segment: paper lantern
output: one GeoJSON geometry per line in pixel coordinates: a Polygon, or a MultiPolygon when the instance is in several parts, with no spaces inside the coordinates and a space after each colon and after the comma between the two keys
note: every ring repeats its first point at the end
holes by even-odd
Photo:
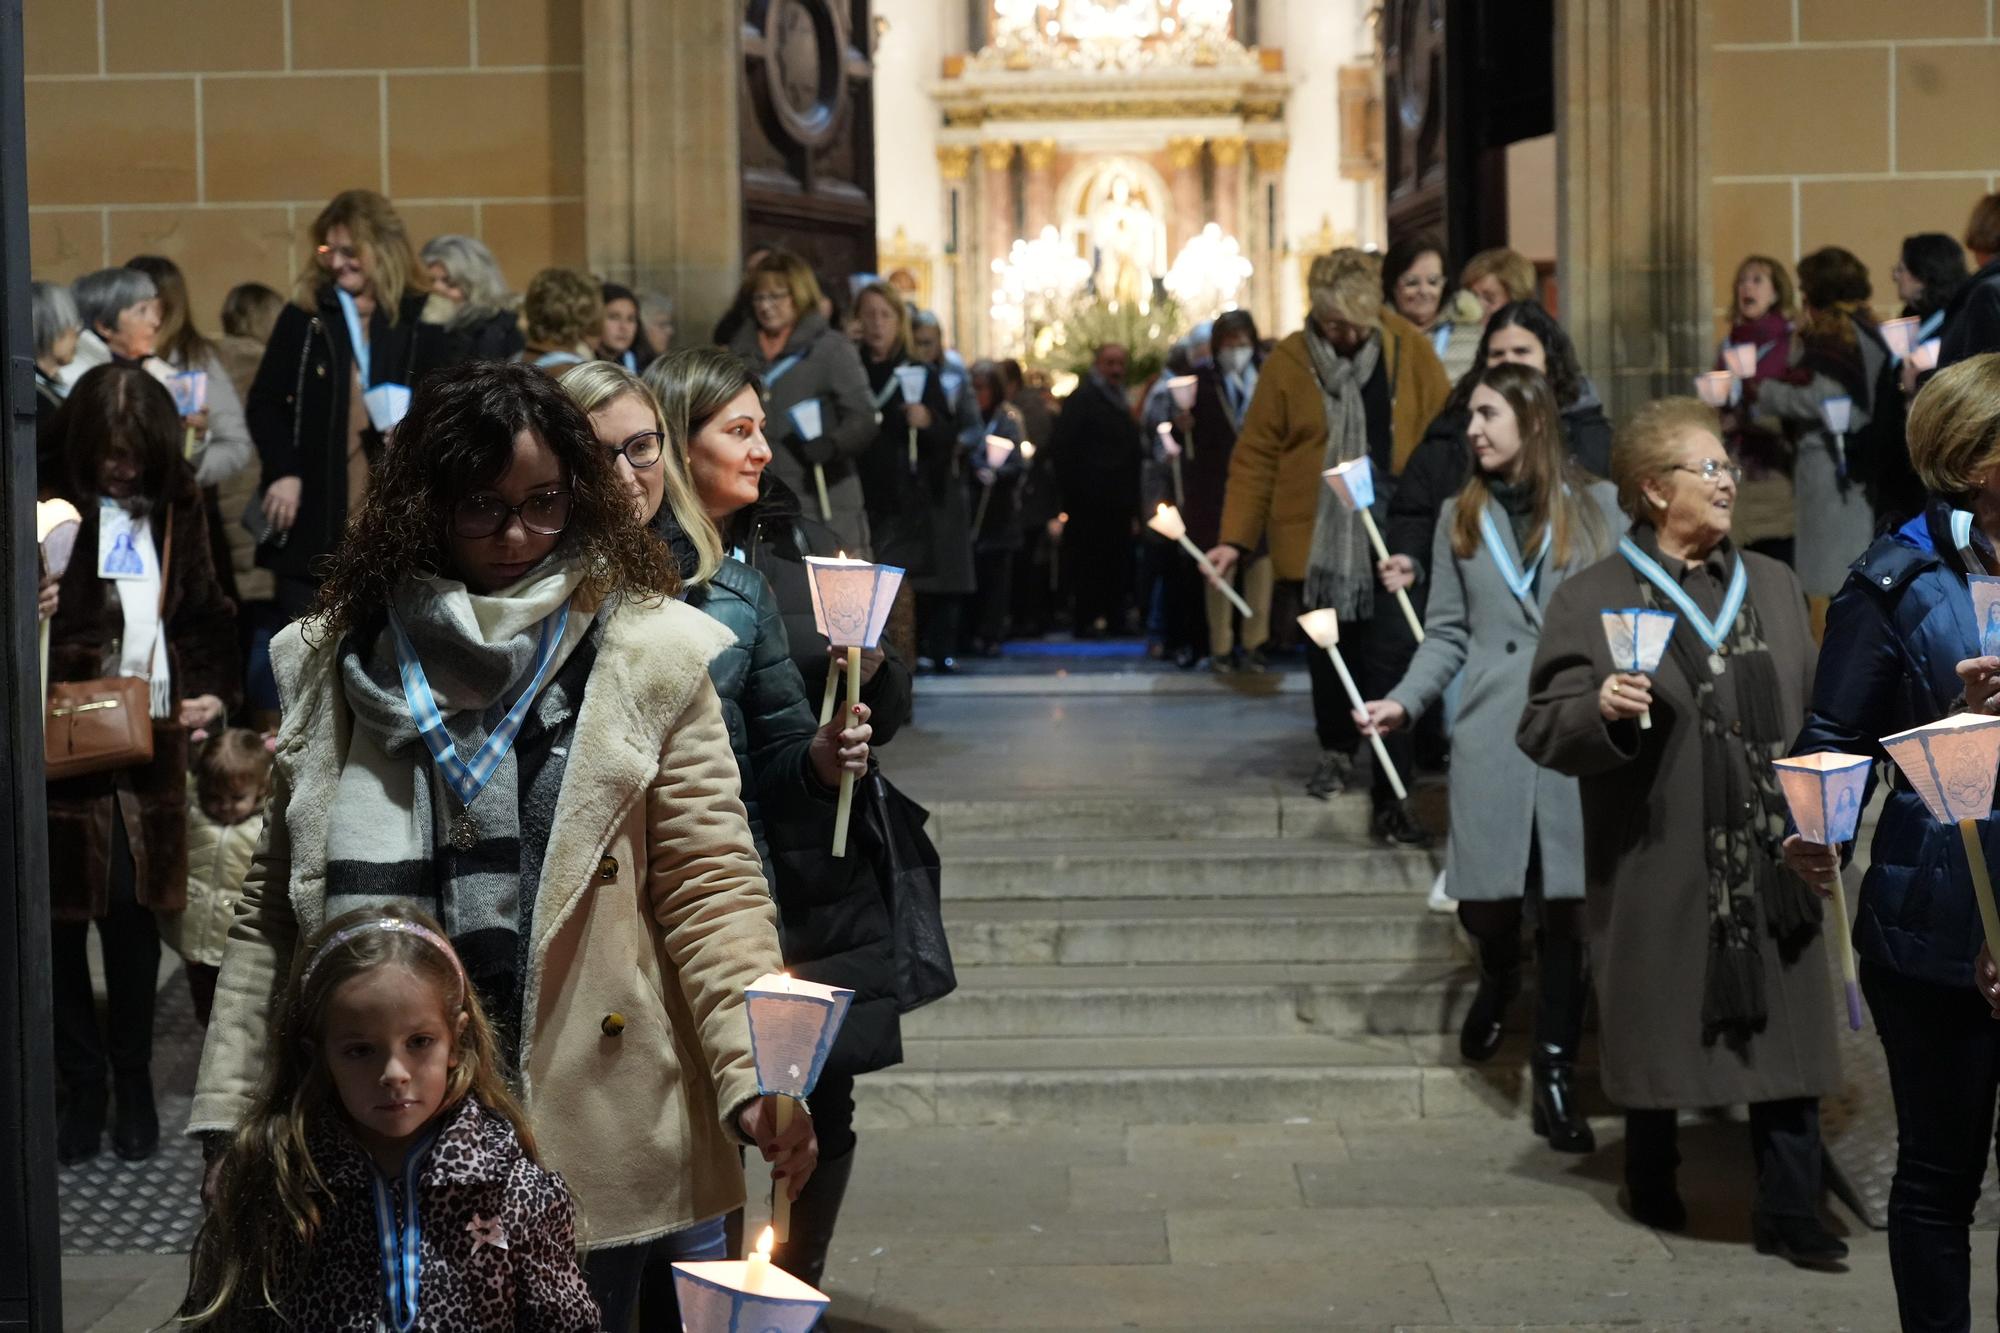
{"type": "Polygon", "coordinates": [[[905,572],[904,568],[842,558],[806,557],[806,562],[812,603],[817,626],[834,647],[872,649],[877,646],[905,572]]]}
{"type": "Polygon", "coordinates": [[[1162,451],[1169,460],[1179,459],[1182,452],[1181,447],[1174,436],[1172,424],[1167,422],[1160,422],[1156,429],[1162,451]]]}
{"type": "Polygon", "coordinates": [[[1147,526],[1159,535],[1173,541],[1183,541],[1186,536],[1185,523],[1180,513],[1173,505],[1163,502],[1158,505],[1154,515],[1147,520],[1147,526]]]}
{"type": "Polygon", "coordinates": [[[1365,511],[1371,508],[1375,500],[1375,489],[1373,481],[1371,460],[1365,456],[1325,471],[1322,475],[1327,485],[1334,490],[1348,509],[1365,511]]]}
{"type": "Polygon", "coordinates": [[[752,1048],[761,1092],[803,1098],[812,1092],[854,994],[852,990],[803,981],[780,974],[768,974],[751,985],[745,993],[752,1048]]]}
{"type": "Polygon", "coordinates": [[[1614,668],[1618,671],[1651,674],[1657,670],[1677,623],[1677,615],[1641,607],[1601,612],[1601,618],[1614,668]]]}
{"type": "Polygon", "coordinates": [[[1997,765],[2000,761],[2000,717],[1963,713],[1882,739],[1881,744],[1937,820],[1944,822],[1986,818],[1991,810],[1997,765]]]}
{"type": "Polygon", "coordinates": [[[1889,319],[1878,326],[1883,341],[1894,358],[1900,360],[1908,358],[1915,344],[1920,321],[1916,316],[1889,319]]]}
{"type": "Polygon", "coordinates": [[[1739,379],[1746,380],[1756,378],[1759,358],[1757,346],[1753,342],[1727,345],[1723,351],[1723,359],[1726,367],[1739,379]]]}
{"type": "Polygon", "coordinates": [[[941,387],[947,403],[955,402],[964,383],[964,375],[957,371],[948,369],[941,372],[940,377],[941,387]]]}
{"type": "Polygon", "coordinates": [[[1936,368],[1941,348],[1941,340],[1934,338],[1921,343],[1912,348],[1908,361],[1919,373],[1931,371],[1936,368]]]}
{"type": "Polygon", "coordinates": [[[1969,575],[1968,583],[1982,655],[2000,656],[2000,578],[1984,575],[1969,575]]]}
{"type": "Polygon", "coordinates": [[[81,514],[70,502],[59,498],[37,503],[37,528],[43,563],[47,572],[61,578],[69,565],[80,530],[81,514]]]}
{"type": "Polygon", "coordinates": [[[1850,397],[1844,395],[1827,398],[1821,402],[1821,415],[1829,430],[1838,435],[1845,435],[1849,429],[1852,417],[1853,401],[1850,397]]]}
{"type": "Polygon", "coordinates": [[[167,383],[174,398],[178,414],[183,417],[195,415],[205,409],[207,400],[207,375],[205,371],[196,370],[175,374],[167,383]]]}
{"type": "Polygon", "coordinates": [[[904,364],[896,367],[894,372],[904,401],[908,404],[920,404],[923,397],[928,375],[927,369],[919,365],[904,364]]]}
{"type": "Polygon", "coordinates": [[[1866,757],[1835,752],[1825,752],[1775,761],[1779,781],[1795,824],[1803,840],[1833,847],[1854,840],[1860,818],[1862,797],[1873,760],[1866,757]]]}
{"type": "Polygon", "coordinates": [[[684,1333],[810,1333],[830,1303],[827,1295],[767,1262],[755,1277],[750,1274],[756,1260],[676,1262],[672,1265],[684,1333]]]}
{"type": "Polygon", "coordinates": [[[1190,409],[1195,402],[1198,385],[1198,379],[1192,374],[1170,378],[1167,382],[1168,390],[1176,407],[1182,410],[1190,409]]]}
{"type": "Polygon", "coordinates": [[[1023,440],[1019,447],[1023,462],[1031,462],[1035,455],[1036,450],[1032,441],[1023,440]]]}
{"type": "Polygon", "coordinates": [[[1327,649],[1337,645],[1339,637],[1339,624],[1337,612],[1331,609],[1323,608],[1304,613],[1297,618],[1302,629],[1317,647],[1327,649]]]}
{"type": "Polygon", "coordinates": [[[823,432],[823,411],[821,402],[815,398],[800,401],[790,408],[788,414],[802,440],[810,441],[818,439],[823,432]]]}
{"type": "Polygon", "coordinates": [[[1724,370],[1702,374],[1695,377],[1696,391],[1702,402],[1711,407],[1720,408],[1726,406],[1731,398],[1735,377],[1730,371],[1724,370]]]}
{"type": "Polygon", "coordinates": [[[985,467],[995,471],[1004,466],[1015,450],[1015,442],[1004,437],[993,435],[986,435],[984,443],[985,467]]]}

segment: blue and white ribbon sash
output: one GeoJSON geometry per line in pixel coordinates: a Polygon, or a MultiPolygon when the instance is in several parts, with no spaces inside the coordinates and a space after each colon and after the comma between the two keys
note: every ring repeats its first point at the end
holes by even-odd
{"type": "Polygon", "coordinates": [[[1532,592],[1535,575],[1552,545],[1552,524],[1545,524],[1540,545],[1535,555],[1525,568],[1517,567],[1496,524],[1490,504],[1482,508],[1480,523],[1485,545],[1502,578],[1532,620],[1539,624],[1539,615],[1532,592]]]}
{"type": "Polygon", "coordinates": [[[803,353],[795,353],[778,359],[764,374],[763,379],[767,388],[773,386],[803,359],[803,353]]]}
{"type": "Polygon", "coordinates": [[[1714,654],[1721,651],[1740,612],[1747,590],[1747,577],[1741,555],[1737,556],[1726,591],[1723,604],[1715,620],[1710,620],[1671,576],[1628,535],[1620,539],[1619,551],[1631,566],[1665,595],[1714,654]]]}
{"type": "Polygon", "coordinates": [[[372,1173],[372,1188],[380,1257],[389,1311],[388,1324],[399,1333],[407,1333],[416,1326],[419,1313],[421,1242],[418,1189],[418,1173],[435,1139],[435,1133],[421,1140],[407,1155],[402,1170],[402,1189],[406,1218],[400,1226],[389,1183],[377,1172],[372,1173]]]}
{"type": "Polygon", "coordinates": [[[500,723],[467,764],[459,757],[412,644],[393,610],[388,617],[406,700],[418,731],[443,777],[464,808],[469,808],[490,780],[514,744],[530,706],[542,686],[566,633],[571,607],[569,601],[542,622],[539,631],[536,668],[531,678],[500,723]]]}
{"type": "Polygon", "coordinates": [[[346,290],[336,287],[336,294],[343,313],[349,334],[352,352],[363,389],[371,388],[371,350],[355,299],[346,290]]]}

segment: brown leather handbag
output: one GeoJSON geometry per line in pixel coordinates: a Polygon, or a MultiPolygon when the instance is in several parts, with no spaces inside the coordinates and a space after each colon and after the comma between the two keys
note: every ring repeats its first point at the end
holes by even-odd
{"type": "MultiPolygon", "coordinates": [[[[56,781],[150,763],[154,756],[153,727],[150,715],[150,680],[139,677],[116,676],[52,684],[46,706],[45,761],[47,779],[56,781]]],[[[163,615],[173,548],[173,511],[170,505],[165,513],[166,533],[161,571],[159,614],[163,615]]]]}

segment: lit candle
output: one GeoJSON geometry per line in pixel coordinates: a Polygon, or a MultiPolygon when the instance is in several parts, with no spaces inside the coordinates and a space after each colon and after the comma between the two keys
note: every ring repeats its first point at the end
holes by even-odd
{"type": "Polygon", "coordinates": [[[768,1282],[771,1269],[771,1256],[774,1244],[774,1230],[768,1225],[761,1233],[756,1249],[747,1259],[742,1288],[748,1294],[760,1294],[768,1282]]]}
{"type": "Polygon", "coordinates": [[[1184,522],[1176,507],[1162,502],[1146,525],[1160,535],[1177,542],[1195,561],[1209,581],[1248,619],[1255,614],[1233,587],[1223,581],[1220,574],[1206,556],[1187,536],[1184,522]]]}

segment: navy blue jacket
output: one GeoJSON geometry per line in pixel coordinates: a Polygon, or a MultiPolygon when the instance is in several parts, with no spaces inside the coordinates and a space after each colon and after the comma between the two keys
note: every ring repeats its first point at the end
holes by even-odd
{"type": "MultiPolygon", "coordinates": [[[[1878,739],[1947,717],[1964,692],[1955,664],[1978,654],[1979,640],[1961,559],[1941,525],[1945,511],[1934,498],[1930,510],[1878,539],[1854,565],[1829,611],[1811,708],[1792,754],[1839,751],[1888,761],[1878,739]]],[[[1854,925],[1854,940],[1859,956],[1915,979],[1952,986],[1972,985],[1972,964],[1983,936],[1958,829],[1938,822],[1891,766],[1871,770],[1863,805],[1885,772],[1893,775],[1879,819],[1854,925]]],[[[1982,829],[1991,863],[2000,844],[1989,819],[1982,829]]]]}

